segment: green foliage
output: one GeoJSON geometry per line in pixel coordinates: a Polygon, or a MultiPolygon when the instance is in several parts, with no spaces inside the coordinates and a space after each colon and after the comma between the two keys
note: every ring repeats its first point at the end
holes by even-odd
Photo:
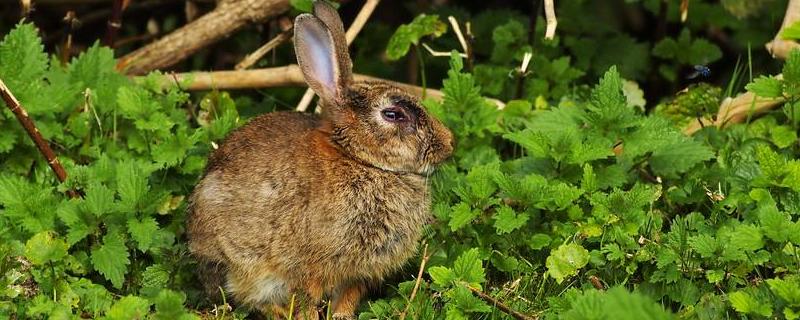
{"type": "Polygon", "coordinates": [[[447,29],[447,25],[442,22],[437,15],[423,15],[425,14],[416,17],[413,21],[408,24],[404,24],[397,29],[390,39],[386,52],[389,59],[396,60],[407,54],[411,45],[418,45],[420,40],[424,37],[428,36],[437,37],[441,36],[447,29]]]}
{"type": "MultiPolygon", "coordinates": [[[[532,25],[527,15],[511,10],[488,10],[467,18],[464,10],[446,6],[398,28],[385,48],[388,59],[397,60],[422,41],[431,41],[435,48],[461,48],[440,17],[455,15],[460,22],[471,21],[471,56],[466,60],[454,52],[448,59],[419,55],[421,71],[448,68],[441,85],[444,99],[424,98],[423,105],[452,130],[457,144],[454,156],[431,177],[433,222],[425,230],[430,256],[417,290],[415,265],[403,270],[385,296],[361,304],[361,319],[394,319],[406,308],[411,319],[511,319],[477,294],[477,290],[520,312],[548,319],[800,318],[800,220],[800,170],[798,134],[800,127],[800,52],[793,52],[783,66],[783,77],[758,76],[744,87],[760,97],[788,101],[781,112],[753,116],[744,124],[704,129],[690,138],[680,131],[689,120],[716,115],[724,94],[717,85],[694,83],[671,99],[646,101],[644,80],[682,87],[681,68],[721,61],[722,50],[706,37],[709,24],[732,32],[725,50],[757,43],[758,23],[732,18],[767,10],[770,1],[723,0],[722,4],[692,0],[689,19],[678,34],[667,34],[656,43],[626,33],[603,1],[558,1],[559,27],[556,39],[542,42],[543,18],[532,25]],[[530,60],[526,70],[519,69],[527,53],[530,60]],[[502,110],[484,94],[504,102],[502,110]]],[[[0,317],[31,318],[186,319],[212,315],[193,274],[193,261],[187,256],[184,231],[186,197],[202,173],[209,150],[240,124],[239,109],[253,102],[216,91],[192,97],[176,88],[163,86],[157,73],[134,81],[116,72],[113,51],[95,44],[64,66],[48,56],[33,24],[21,23],[0,41],[0,75],[26,107],[45,137],[51,141],[70,175],[67,182],[59,184],[9,111],[0,116],[0,239],[0,317]],[[83,197],[69,200],[63,191],[78,190],[83,197]]],[[[623,5],[640,5],[655,17],[664,12],[664,23],[678,25],[678,1],[630,0],[623,5]]],[[[297,11],[311,11],[311,1],[290,1],[297,11]]],[[[386,68],[379,58],[369,62],[386,68]]],[[[794,38],[790,27],[783,37],[794,38]]]]}
{"type": "Polygon", "coordinates": [[[183,107],[190,97],[177,89],[160,87],[155,74],[136,84],[117,72],[112,52],[96,44],[64,66],[47,57],[33,24],[21,23],[0,42],[0,76],[15,94],[46,138],[53,142],[69,175],[67,183],[58,184],[49,167],[7,110],[0,119],[3,127],[0,162],[5,169],[0,178],[0,272],[4,291],[0,296],[0,315],[24,317],[103,317],[111,319],[152,318],[174,319],[195,317],[185,308],[187,292],[193,293],[193,275],[186,270],[193,263],[186,258],[185,245],[176,241],[183,233],[184,199],[201,172],[211,142],[218,141],[237,125],[238,114],[230,97],[216,92],[209,94],[201,110],[204,120],[191,118],[183,107]],[[62,193],[68,189],[78,190],[83,197],[70,200],[62,193]]]}

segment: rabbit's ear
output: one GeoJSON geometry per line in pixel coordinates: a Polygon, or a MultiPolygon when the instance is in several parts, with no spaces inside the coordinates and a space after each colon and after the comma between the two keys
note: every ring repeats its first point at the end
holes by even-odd
{"type": "MultiPolygon", "coordinates": [[[[349,85],[351,77],[351,64],[345,41],[343,32],[333,31],[321,20],[308,14],[302,14],[295,19],[295,47],[298,63],[308,84],[321,98],[334,104],[342,99],[346,89],[349,85]],[[342,38],[337,39],[338,35],[342,38]]],[[[331,12],[321,14],[329,20],[331,12]]],[[[335,10],[331,9],[334,18],[338,19],[335,10]]],[[[318,1],[315,5],[315,13],[319,5],[318,1]]],[[[339,20],[338,29],[343,29],[339,20]]],[[[322,13],[328,9],[319,9],[322,13]]]]}
{"type": "Polygon", "coordinates": [[[333,39],[336,54],[336,59],[340,68],[341,73],[340,77],[346,81],[350,81],[352,70],[352,62],[349,55],[348,46],[346,40],[346,35],[343,24],[336,9],[326,1],[316,0],[313,4],[313,14],[323,22],[330,32],[333,39]]]}

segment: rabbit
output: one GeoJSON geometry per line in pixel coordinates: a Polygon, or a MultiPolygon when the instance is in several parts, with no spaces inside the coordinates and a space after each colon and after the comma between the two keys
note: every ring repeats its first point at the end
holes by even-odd
{"type": "Polygon", "coordinates": [[[369,288],[379,283],[414,255],[424,226],[431,217],[428,178],[436,166],[453,154],[453,135],[441,122],[427,113],[415,97],[397,87],[381,82],[358,82],[353,80],[351,59],[347,50],[343,25],[335,8],[322,1],[315,1],[312,14],[301,14],[295,19],[294,45],[299,66],[308,85],[320,97],[321,115],[293,112],[273,112],[255,117],[247,124],[233,131],[211,154],[203,176],[190,196],[187,212],[187,230],[190,251],[199,264],[198,272],[209,293],[219,296],[221,288],[238,303],[254,308],[267,316],[286,317],[294,296],[311,310],[296,317],[317,318],[316,309],[324,298],[331,299],[330,310],[336,319],[353,319],[360,300],[369,288]]]}

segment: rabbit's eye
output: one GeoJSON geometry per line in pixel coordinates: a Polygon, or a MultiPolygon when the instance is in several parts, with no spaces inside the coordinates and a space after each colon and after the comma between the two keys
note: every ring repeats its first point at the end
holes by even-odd
{"type": "Polygon", "coordinates": [[[385,120],[391,122],[399,122],[406,121],[407,119],[406,115],[402,111],[395,109],[385,109],[380,112],[385,120]]]}

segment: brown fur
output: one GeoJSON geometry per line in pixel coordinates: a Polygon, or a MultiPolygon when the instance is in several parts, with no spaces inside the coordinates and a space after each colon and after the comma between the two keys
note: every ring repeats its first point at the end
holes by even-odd
{"type": "MultiPolygon", "coordinates": [[[[380,83],[352,83],[349,57],[341,46],[344,40],[343,28],[329,26],[339,22],[334,10],[321,20],[309,15],[297,17],[296,38],[324,30],[338,43],[331,55],[336,64],[335,87],[325,87],[316,68],[307,64],[313,53],[301,59],[309,45],[296,40],[299,61],[309,84],[322,98],[324,116],[287,112],[270,113],[255,118],[229,136],[211,156],[205,175],[191,196],[188,219],[189,247],[209,277],[225,274],[224,287],[236,300],[269,314],[282,312],[293,293],[301,294],[300,299],[311,306],[317,305],[325,295],[331,296],[336,317],[351,317],[368,285],[380,282],[413,255],[423,226],[429,215],[429,196],[427,177],[433,167],[452,154],[452,134],[437,120],[427,115],[415,98],[395,87],[380,83]],[[381,117],[381,110],[400,104],[414,119],[402,124],[388,122],[381,117]],[[319,30],[320,21],[327,26],[319,30]]],[[[328,5],[315,3],[315,11],[334,9],[316,7],[328,5]]],[[[219,291],[213,286],[209,294],[219,291]]]]}

